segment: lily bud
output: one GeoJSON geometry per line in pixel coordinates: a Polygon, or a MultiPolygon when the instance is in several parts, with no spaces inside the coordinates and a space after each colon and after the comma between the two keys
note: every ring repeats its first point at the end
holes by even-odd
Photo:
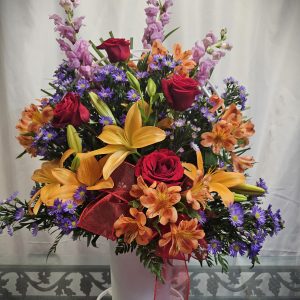
{"type": "Polygon", "coordinates": [[[266,191],[262,188],[253,185],[247,184],[239,184],[241,185],[237,185],[229,189],[232,191],[236,193],[247,195],[259,196],[265,194],[266,191]]]}
{"type": "Polygon", "coordinates": [[[76,172],[76,171],[78,168],[80,164],[80,160],[78,156],[75,156],[75,157],[72,162],[71,166],[70,170],[71,168],[71,171],[76,172]]]}
{"type": "Polygon", "coordinates": [[[234,193],[234,202],[242,202],[247,200],[247,197],[245,195],[234,193]]]}
{"type": "Polygon", "coordinates": [[[150,97],[152,97],[156,94],[156,90],[157,90],[155,82],[151,79],[153,78],[150,78],[147,83],[147,92],[150,97]]]}
{"type": "Polygon", "coordinates": [[[116,124],[116,121],[113,114],[110,109],[105,102],[98,97],[98,95],[93,92],[90,92],[89,95],[92,103],[94,107],[100,116],[112,118],[111,119],[114,125],[116,124]]]}
{"type": "Polygon", "coordinates": [[[77,153],[81,153],[82,151],[82,146],[81,139],[78,134],[74,126],[72,125],[68,125],[67,128],[67,140],[69,147],[75,151],[77,153]]]}
{"type": "Polygon", "coordinates": [[[127,71],[126,74],[128,80],[131,87],[137,91],[141,94],[140,84],[138,80],[131,72],[127,71]]]}

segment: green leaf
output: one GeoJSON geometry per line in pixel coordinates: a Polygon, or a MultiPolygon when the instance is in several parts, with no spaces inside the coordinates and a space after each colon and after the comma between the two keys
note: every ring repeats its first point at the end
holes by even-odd
{"type": "Polygon", "coordinates": [[[168,33],[166,34],[163,40],[163,42],[172,34],[177,31],[180,27],[178,27],[172,30],[168,33]]]}
{"type": "Polygon", "coordinates": [[[17,156],[16,159],[19,159],[20,158],[28,152],[25,150],[17,156]]]}

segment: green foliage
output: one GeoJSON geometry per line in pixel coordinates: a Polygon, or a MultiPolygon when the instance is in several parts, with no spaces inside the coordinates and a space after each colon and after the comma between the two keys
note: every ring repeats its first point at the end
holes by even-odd
{"type": "Polygon", "coordinates": [[[117,245],[115,251],[115,253],[116,255],[123,254],[130,252],[132,252],[136,249],[137,245],[135,241],[130,244],[127,244],[122,237],[117,240],[117,245]]]}

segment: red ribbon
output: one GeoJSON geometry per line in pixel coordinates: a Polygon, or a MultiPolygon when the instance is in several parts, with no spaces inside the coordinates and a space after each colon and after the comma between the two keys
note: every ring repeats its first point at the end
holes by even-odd
{"type": "MultiPolygon", "coordinates": [[[[103,236],[111,240],[116,240],[113,224],[122,214],[127,215],[129,210],[128,202],[134,199],[129,194],[132,185],[135,184],[134,166],[125,162],[112,174],[112,178],[116,186],[112,189],[102,191],[103,193],[96,201],[92,202],[86,206],[81,215],[77,226],[98,235],[103,236]]],[[[164,285],[156,279],[154,294],[154,300],[179,299],[188,300],[189,295],[190,283],[189,275],[186,263],[190,256],[179,255],[175,257],[170,257],[168,253],[169,251],[169,247],[165,247],[157,252],[157,255],[161,256],[164,260],[163,271],[164,285]],[[175,297],[170,298],[170,294],[175,297]],[[178,295],[176,299],[176,294],[178,295]]]]}

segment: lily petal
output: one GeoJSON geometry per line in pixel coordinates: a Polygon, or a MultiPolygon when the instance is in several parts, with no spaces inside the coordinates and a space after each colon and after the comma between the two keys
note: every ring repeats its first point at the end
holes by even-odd
{"type": "Polygon", "coordinates": [[[122,150],[118,150],[120,151],[117,151],[111,155],[110,156],[107,161],[103,169],[103,177],[105,180],[108,179],[115,169],[117,169],[124,161],[129,154],[133,152],[130,151],[122,150]]]}
{"type": "Polygon", "coordinates": [[[203,160],[203,159],[202,155],[200,151],[197,151],[196,153],[197,159],[197,163],[198,169],[200,172],[200,174],[198,175],[202,176],[204,175],[203,160]]]}
{"type": "Polygon", "coordinates": [[[52,170],[53,177],[57,179],[58,182],[64,185],[75,185],[79,186],[80,184],[80,183],[77,179],[75,173],[67,169],[61,168],[56,168],[52,170]]]}
{"type": "Polygon", "coordinates": [[[197,176],[197,169],[193,164],[189,163],[182,163],[182,165],[184,169],[184,174],[190,178],[191,180],[195,180],[197,176]]]}
{"type": "Polygon", "coordinates": [[[62,168],[63,168],[63,165],[66,159],[74,153],[75,153],[75,150],[71,149],[67,149],[69,150],[65,151],[60,160],[59,167],[62,168]]]}
{"type": "Polygon", "coordinates": [[[109,189],[114,187],[114,183],[111,177],[110,177],[106,180],[101,180],[93,186],[87,187],[87,190],[96,190],[109,189]]]}
{"type": "Polygon", "coordinates": [[[126,136],[129,142],[129,144],[132,144],[133,141],[132,138],[133,133],[135,132],[142,127],[142,120],[140,111],[138,106],[135,102],[129,110],[127,114],[124,127],[125,133],[126,136]]]}
{"type": "Polygon", "coordinates": [[[55,160],[55,161],[44,162],[41,166],[41,169],[39,169],[35,170],[31,178],[35,181],[41,183],[57,183],[57,179],[53,177],[52,172],[53,169],[59,167],[59,161],[55,160]]]}
{"type": "Polygon", "coordinates": [[[77,179],[82,183],[87,186],[93,186],[101,176],[102,175],[102,171],[101,167],[95,157],[88,157],[88,158],[80,160],[80,164],[77,170],[77,179]]]}
{"type": "Polygon", "coordinates": [[[120,145],[108,145],[104,147],[90,152],[84,153],[78,153],[77,155],[80,159],[84,159],[98,155],[109,154],[110,154],[123,149],[127,149],[124,146],[120,145]]]}
{"type": "Polygon", "coordinates": [[[245,183],[245,177],[244,175],[240,173],[234,172],[216,171],[212,176],[211,184],[212,183],[219,183],[224,185],[227,187],[232,187],[240,184],[245,183]]]}
{"type": "Polygon", "coordinates": [[[150,145],[155,143],[163,141],[166,137],[165,131],[164,131],[157,127],[151,126],[146,126],[141,128],[140,128],[133,133],[132,138],[132,147],[135,148],[142,148],[150,145]]]}
{"type": "Polygon", "coordinates": [[[103,129],[102,133],[98,136],[99,139],[108,144],[117,145],[121,145],[128,144],[128,143],[125,138],[125,132],[122,128],[115,125],[106,125],[103,129]]]}
{"type": "Polygon", "coordinates": [[[213,183],[211,182],[209,186],[210,192],[217,192],[221,198],[225,206],[227,207],[234,202],[234,195],[225,185],[218,183],[213,183]]]}

